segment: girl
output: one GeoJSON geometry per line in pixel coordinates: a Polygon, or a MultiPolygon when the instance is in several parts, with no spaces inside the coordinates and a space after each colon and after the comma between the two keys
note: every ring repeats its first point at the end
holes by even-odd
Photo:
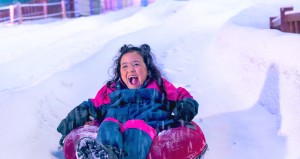
{"type": "Polygon", "coordinates": [[[114,77],[104,85],[98,92],[96,97],[82,103],[71,111],[66,118],[62,120],[57,129],[62,135],[61,145],[65,136],[73,129],[83,125],[90,120],[90,116],[101,122],[96,140],[89,138],[80,139],[78,143],[77,155],[89,158],[105,158],[140,159],[146,159],[153,140],[160,131],[180,125],[182,121],[186,122],[190,122],[198,112],[198,104],[186,89],[180,87],[178,88],[162,77],[160,72],[153,62],[153,56],[149,45],[144,44],[139,47],[131,45],[125,45],[121,48],[113,66],[114,70],[114,77]]]}

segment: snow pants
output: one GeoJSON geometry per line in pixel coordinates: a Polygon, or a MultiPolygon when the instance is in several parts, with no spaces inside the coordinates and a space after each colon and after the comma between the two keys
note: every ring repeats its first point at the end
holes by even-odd
{"type": "Polygon", "coordinates": [[[123,124],[116,119],[111,117],[107,117],[101,124],[98,133],[97,137],[97,141],[98,141],[105,145],[108,145],[119,148],[121,150],[123,150],[129,154],[121,159],[146,159],[149,152],[153,140],[157,134],[155,129],[148,125],[145,121],[141,120],[137,120],[135,119],[127,121],[123,124]]]}

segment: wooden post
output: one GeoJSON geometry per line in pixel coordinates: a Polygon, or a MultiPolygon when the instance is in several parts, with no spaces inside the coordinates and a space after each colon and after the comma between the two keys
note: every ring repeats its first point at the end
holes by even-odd
{"type": "Polygon", "coordinates": [[[65,1],[63,0],[61,2],[62,16],[62,18],[66,18],[66,8],[65,1]]]}
{"type": "Polygon", "coordinates": [[[286,22],[285,17],[285,13],[286,11],[290,11],[293,10],[293,7],[282,7],[284,8],[280,8],[280,15],[281,23],[280,30],[284,32],[287,32],[289,29],[289,27],[287,23],[286,22]]]}
{"type": "Polygon", "coordinates": [[[19,3],[16,3],[16,10],[17,14],[16,14],[18,18],[18,23],[21,24],[23,19],[22,12],[22,8],[21,3],[17,2],[19,3]]]}
{"type": "Polygon", "coordinates": [[[75,10],[75,4],[74,0],[69,0],[69,4],[68,2],[69,6],[69,16],[72,18],[76,17],[75,16],[75,12],[74,14],[75,10]]]}
{"type": "Polygon", "coordinates": [[[295,31],[296,33],[300,33],[300,21],[296,21],[295,24],[295,29],[296,27],[295,31]]]}
{"type": "Polygon", "coordinates": [[[43,3],[44,19],[45,18],[47,18],[47,11],[48,13],[47,8],[47,0],[44,0],[43,3]]]}
{"type": "Polygon", "coordinates": [[[13,24],[14,22],[14,12],[15,14],[14,9],[15,6],[13,5],[11,5],[9,6],[10,10],[9,8],[10,18],[10,23],[13,24]]]}

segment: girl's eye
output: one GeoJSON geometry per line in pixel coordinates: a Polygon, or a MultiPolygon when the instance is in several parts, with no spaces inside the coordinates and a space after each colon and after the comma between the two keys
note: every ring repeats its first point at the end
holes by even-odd
{"type": "Polygon", "coordinates": [[[136,66],[139,66],[139,63],[135,63],[132,65],[136,66]]]}
{"type": "Polygon", "coordinates": [[[129,66],[126,65],[123,65],[122,68],[125,69],[129,66]]]}

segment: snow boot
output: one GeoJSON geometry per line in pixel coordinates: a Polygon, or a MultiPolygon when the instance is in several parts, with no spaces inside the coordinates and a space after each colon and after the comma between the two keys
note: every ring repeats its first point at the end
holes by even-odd
{"type": "Polygon", "coordinates": [[[77,159],[118,159],[118,158],[114,151],[108,147],[98,142],[94,139],[90,137],[85,137],[78,140],[76,148],[76,155],[77,159]]]}

